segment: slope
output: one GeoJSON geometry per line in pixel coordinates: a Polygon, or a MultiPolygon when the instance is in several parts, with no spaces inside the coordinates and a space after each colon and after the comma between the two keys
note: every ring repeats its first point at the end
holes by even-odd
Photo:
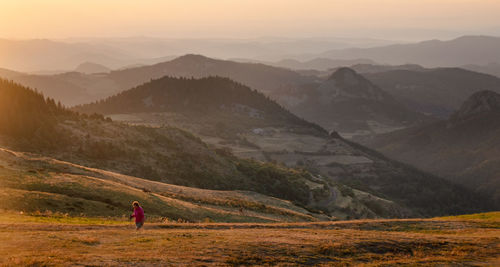
{"type": "Polygon", "coordinates": [[[498,137],[500,133],[500,94],[490,91],[482,91],[474,94],[449,119],[422,126],[407,129],[378,136],[371,140],[365,140],[366,144],[386,154],[391,157],[443,176],[455,182],[460,183],[481,193],[492,197],[497,208],[500,206],[500,163],[500,141],[498,137]]]}
{"type": "Polygon", "coordinates": [[[87,167],[33,154],[12,151],[7,149],[0,148],[0,198],[6,210],[11,211],[33,213],[51,213],[68,214],[72,216],[88,216],[121,217],[129,214],[131,201],[138,200],[147,210],[149,222],[163,218],[171,221],[180,219],[184,221],[199,222],[205,220],[231,222],[248,222],[253,221],[260,222],[324,220],[329,218],[323,215],[313,214],[302,208],[295,206],[290,202],[247,191],[224,191],[206,190],[166,184],[87,167]]]}

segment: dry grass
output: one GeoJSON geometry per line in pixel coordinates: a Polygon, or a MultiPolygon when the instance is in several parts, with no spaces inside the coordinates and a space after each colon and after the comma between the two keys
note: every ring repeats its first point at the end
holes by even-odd
{"type": "Polygon", "coordinates": [[[182,223],[160,224],[146,224],[144,231],[135,231],[133,225],[71,224],[52,222],[31,222],[15,223],[11,221],[0,224],[0,265],[11,266],[58,266],[62,265],[111,266],[187,265],[192,266],[216,265],[221,266],[262,265],[294,266],[299,265],[334,266],[351,265],[373,266],[386,265],[479,265],[492,266],[499,263],[500,233],[500,221],[497,213],[486,225],[478,224],[477,215],[472,220],[456,218],[420,220],[371,220],[336,222],[261,224],[234,224],[212,223],[188,224],[182,223]]]}
{"type": "Polygon", "coordinates": [[[262,222],[307,221],[325,220],[330,218],[320,214],[313,214],[289,201],[279,199],[252,192],[234,191],[207,190],[167,184],[88,167],[27,153],[17,152],[6,149],[0,148],[0,201],[4,204],[0,208],[27,212],[48,211],[66,213],[73,215],[122,217],[130,212],[130,204],[133,200],[137,200],[147,206],[148,217],[164,217],[173,220],[181,219],[193,222],[209,221],[238,222],[262,222]]]}

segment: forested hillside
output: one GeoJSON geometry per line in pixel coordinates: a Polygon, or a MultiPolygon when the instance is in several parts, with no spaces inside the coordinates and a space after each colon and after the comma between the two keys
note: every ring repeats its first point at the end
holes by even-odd
{"type": "MultiPolygon", "coordinates": [[[[377,217],[379,213],[371,210],[355,195],[339,197],[333,201],[329,199],[331,192],[340,192],[338,186],[332,183],[324,182],[305,170],[296,170],[272,163],[265,163],[237,158],[228,151],[212,148],[190,133],[174,127],[158,127],[132,126],[104,119],[101,115],[83,115],[69,111],[27,88],[8,82],[3,82],[1,89],[3,96],[2,109],[8,114],[18,111],[19,121],[27,121],[34,116],[50,123],[38,123],[30,127],[30,131],[24,136],[5,131],[0,134],[1,145],[13,149],[32,152],[94,168],[104,169],[160,182],[201,188],[225,190],[242,190],[258,192],[266,195],[288,200],[298,205],[307,207],[313,212],[317,212],[321,209],[335,211],[336,216],[353,218],[358,217],[377,217]],[[338,206],[338,200],[357,208],[351,210],[345,210],[338,206]],[[315,204],[322,200],[326,200],[320,205],[315,204]],[[24,95],[27,97],[14,97],[14,95],[24,95]]],[[[387,216],[396,217],[401,216],[404,209],[397,204],[383,200],[387,208],[387,216]]],[[[1,129],[7,129],[8,120],[3,120],[1,129]]]]}

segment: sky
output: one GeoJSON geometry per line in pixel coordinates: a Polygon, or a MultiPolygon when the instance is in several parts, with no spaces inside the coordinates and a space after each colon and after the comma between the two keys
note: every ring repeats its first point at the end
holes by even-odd
{"type": "Polygon", "coordinates": [[[480,34],[500,36],[500,0],[0,0],[0,38],[26,39],[31,38],[113,37],[145,36],[171,38],[251,38],[268,36],[297,38],[312,37],[363,37],[396,40],[406,40],[440,38],[449,38],[467,34],[480,34]]]}

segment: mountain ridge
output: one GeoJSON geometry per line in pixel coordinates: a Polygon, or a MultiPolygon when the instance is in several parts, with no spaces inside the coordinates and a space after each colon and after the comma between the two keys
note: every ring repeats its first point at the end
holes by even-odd
{"type": "Polygon", "coordinates": [[[416,43],[406,44],[397,44],[372,48],[353,48],[341,50],[330,50],[317,56],[322,57],[341,59],[346,59],[365,58],[386,64],[404,64],[411,63],[423,65],[427,67],[444,67],[459,66],[469,64],[477,64],[481,65],[493,62],[500,62],[499,49],[500,51],[500,37],[488,36],[462,36],[454,39],[445,41],[437,40],[430,40],[416,43]],[[482,53],[475,53],[480,50],[482,53]]]}

